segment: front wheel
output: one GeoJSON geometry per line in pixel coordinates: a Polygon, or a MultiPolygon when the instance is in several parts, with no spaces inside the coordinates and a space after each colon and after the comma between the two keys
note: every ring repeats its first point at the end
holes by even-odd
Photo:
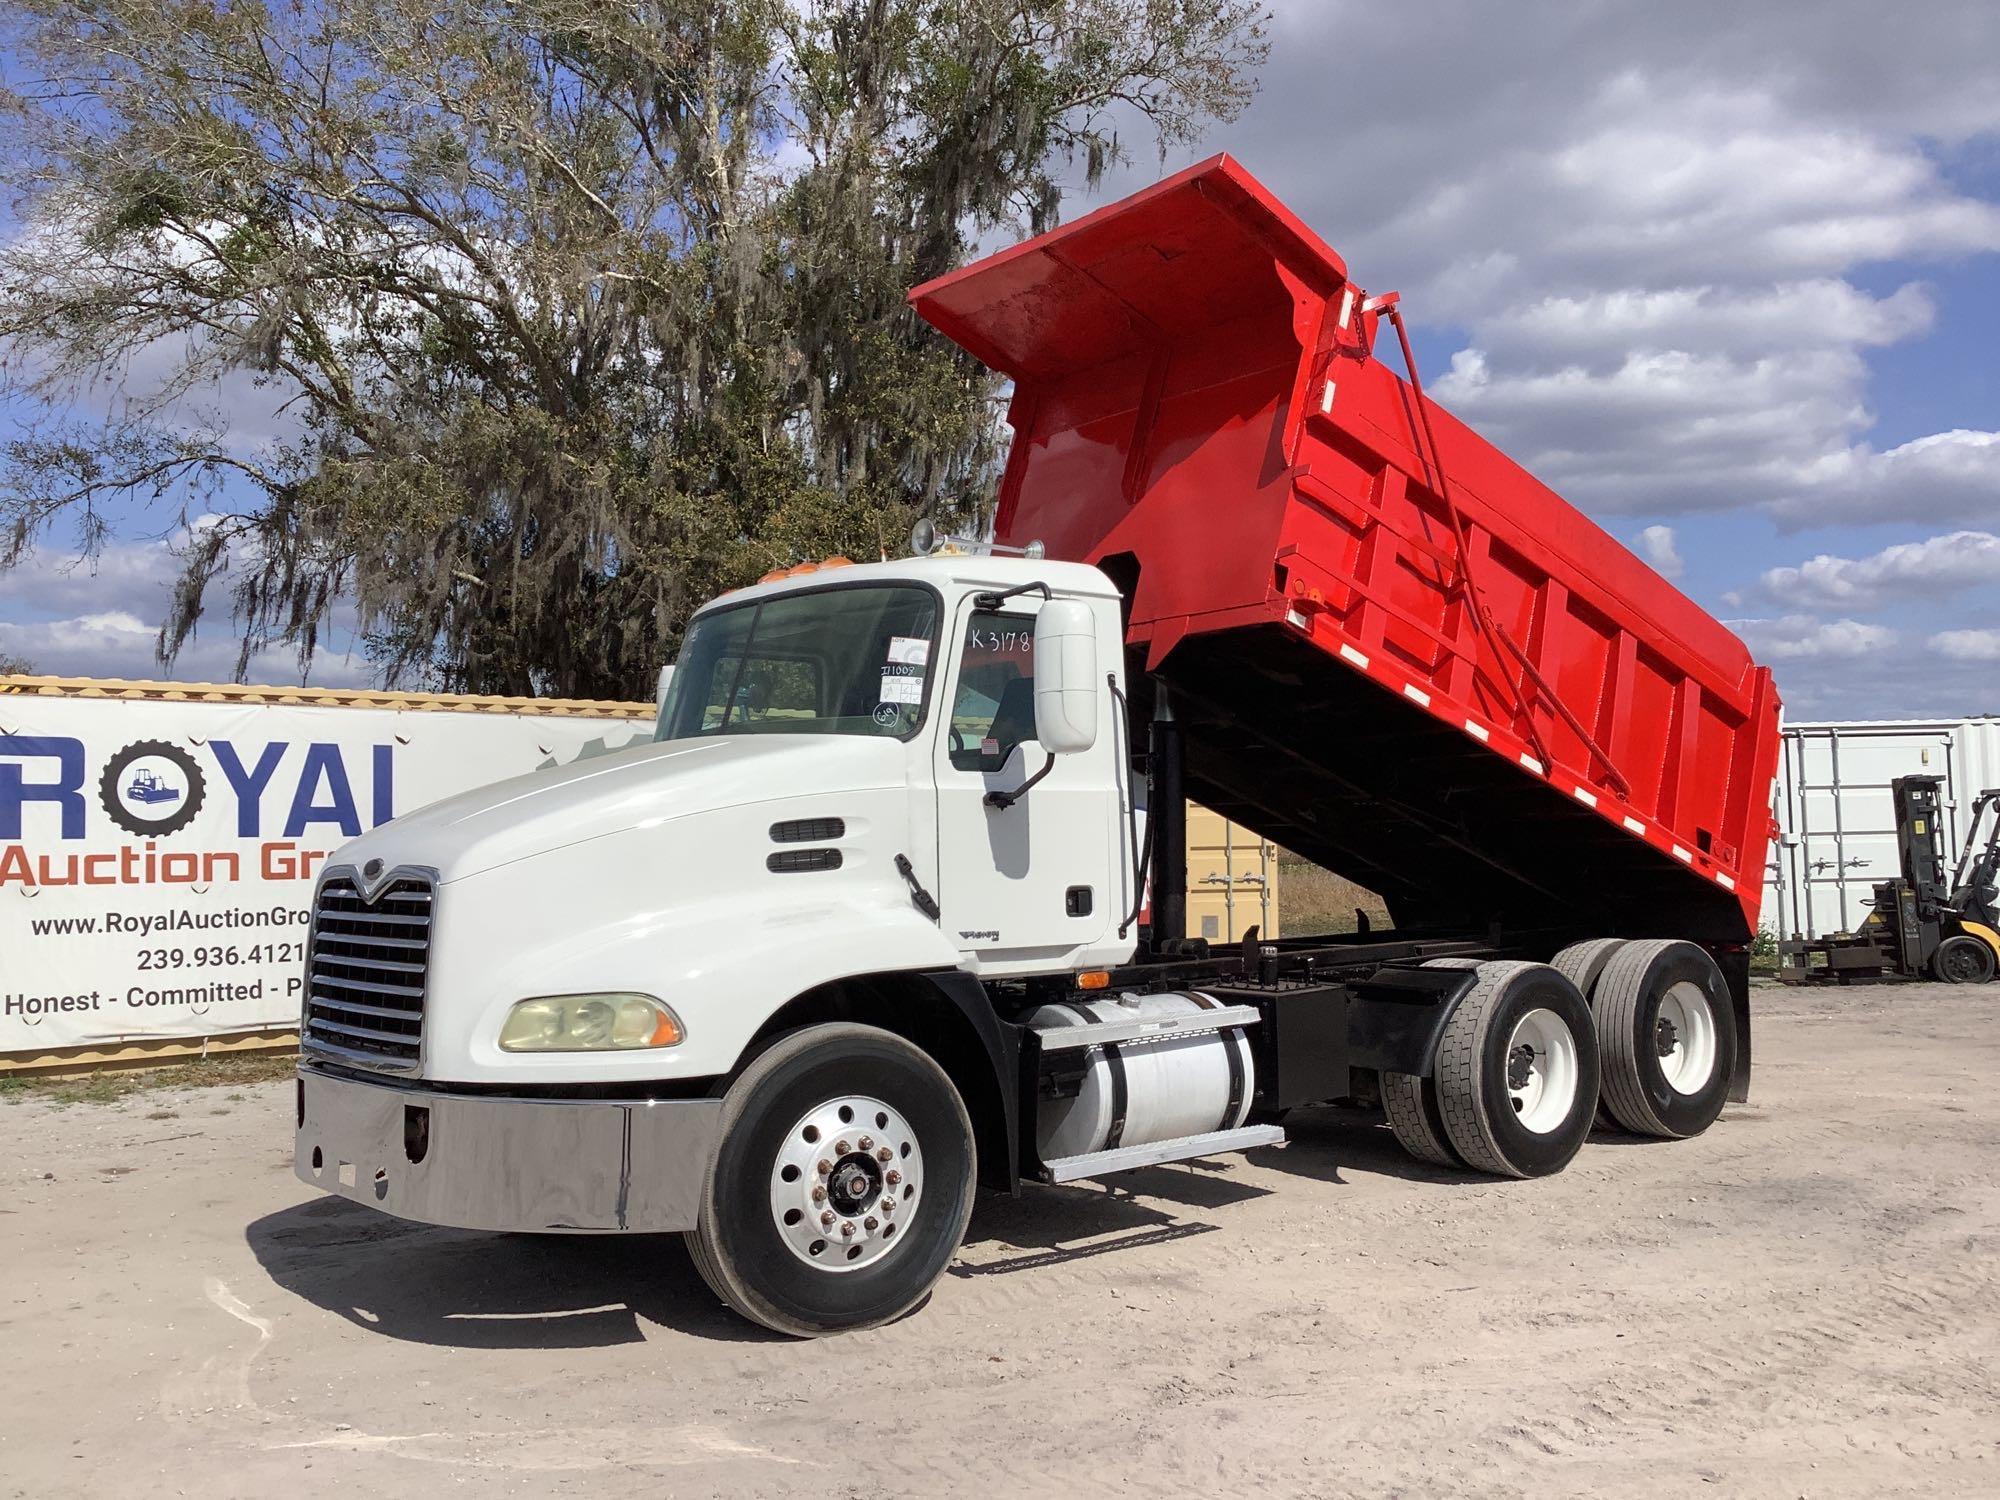
{"type": "Polygon", "coordinates": [[[708,1177],[696,1230],[687,1237],[694,1262],[713,1292],[744,1316],[782,1334],[810,1337],[884,1324],[911,1310],[932,1289],[961,1243],[974,1198],[975,1148],[970,1118],[956,1089],[930,1056],[894,1034],[861,1025],[827,1023],[787,1035],[754,1061],[724,1096],[721,1145],[708,1177]]]}
{"type": "Polygon", "coordinates": [[[1995,977],[1996,963],[1994,952],[1985,942],[1976,937],[1960,934],[1945,939],[1933,955],[1929,965],[1932,977],[1942,982],[1954,984],[1986,983],[1995,977]]]}

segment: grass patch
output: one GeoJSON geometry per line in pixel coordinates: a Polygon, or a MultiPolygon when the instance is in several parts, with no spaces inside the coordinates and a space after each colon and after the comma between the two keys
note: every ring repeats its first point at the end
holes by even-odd
{"type": "Polygon", "coordinates": [[[1352,933],[1356,930],[1356,908],[1366,910],[1376,931],[1388,926],[1385,902],[1371,891],[1330,871],[1306,861],[1282,848],[1278,855],[1278,882],[1281,929],[1286,935],[1323,936],[1352,933]]]}
{"type": "Polygon", "coordinates": [[[296,1053],[288,1052],[224,1054],[151,1068],[124,1069],[79,1076],[52,1078],[10,1075],[0,1077],[0,1100],[15,1104],[33,1098],[63,1105],[113,1103],[156,1090],[255,1085],[290,1078],[296,1069],[296,1053]]]}

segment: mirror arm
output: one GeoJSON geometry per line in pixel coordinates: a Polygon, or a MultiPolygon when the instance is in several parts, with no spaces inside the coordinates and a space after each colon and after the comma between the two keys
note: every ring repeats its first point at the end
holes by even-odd
{"type": "Polygon", "coordinates": [[[1050,751],[1043,766],[1018,787],[1011,791],[989,791],[983,799],[985,806],[1001,809],[1009,808],[1050,773],[1056,762],[1057,756],[1050,751]]]}
{"type": "Polygon", "coordinates": [[[977,610],[988,613],[996,611],[1008,600],[1021,595],[1037,592],[1046,600],[1054,598],[1049,587],[1045,582],[1036,581],[998,592],[990,591],[980,593],[974,596],[974,605],[977,610]]]}

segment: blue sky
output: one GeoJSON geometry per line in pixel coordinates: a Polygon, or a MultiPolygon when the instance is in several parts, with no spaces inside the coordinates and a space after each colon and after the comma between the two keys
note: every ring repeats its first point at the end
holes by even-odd
{"type": "MultiPolygon", "coordinates": [[[[1433,392],[1727,620],[1776,668],[1794,717],[1900,717],[2000,712],[2000,35],[1992,0],[1907,7],[1886,34],[1880,7],[1839,0],[1659,4],[1279,1],[1261,93],[1243,119],[1162,160],[1140,133],[1127,132],[1134,159],[1096,194],[1071,193],[1072,214],[1215,149],[1230,149],[1326,237],[1370,290],[1401,289],[1433,392]]],[[[0,579],[0,648],[32,656],[45,671],[157,675],[149,643],[163,607],[171,559],[135,525],[94,577],[63,571],[62,534],[24,572],[0,579]]],[[[270,395],[234,381],[212,397],[249,441],[270,429],[270,395]]],[[[180,677],[227,675],[235,660],[226,620],[218,618],[179,666],[180,677]]],[[[330,658],[314,669],[315,681],[365,680],[365,662],[330,658]]],[[[279,655],[255,663],[259,680],[297,680],[296,666],[279,655]]]]}

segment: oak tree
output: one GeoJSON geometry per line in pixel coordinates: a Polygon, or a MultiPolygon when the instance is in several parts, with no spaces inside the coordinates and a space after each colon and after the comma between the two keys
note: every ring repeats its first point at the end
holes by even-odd
{"type": "Polygon", "coordinates": [[[385,681],[478,692],[643,695],[695,604],[795,558],[895,548],[919,512],[963,521],[986,497],[1004,437],[993,380],[904,309],[906,289],[961,262],[977,245],[1052,223],[1065,178],[1092,184],[1130,149],[1178,146],[1244,108],[1267,43],[1258,0],[14,0],[6,39],[23,81],[6,98],[6,161],[23,227],[0,254],[4,387],[52,414],[10,447],[0,474],[0,567],[17,563],[55,528],[90,552],[145,513],[179,535],[186,562],[159,648],[166,659],[226,605],[250,654],[286,641],[307,661],[348,607],[385,681]],[[220,379],[253,380],[280,420],[260,439],[204,415],[220,379]],[[59,421],[52,413],[139,361],[154,374],[99,421],[59,421]]]}

